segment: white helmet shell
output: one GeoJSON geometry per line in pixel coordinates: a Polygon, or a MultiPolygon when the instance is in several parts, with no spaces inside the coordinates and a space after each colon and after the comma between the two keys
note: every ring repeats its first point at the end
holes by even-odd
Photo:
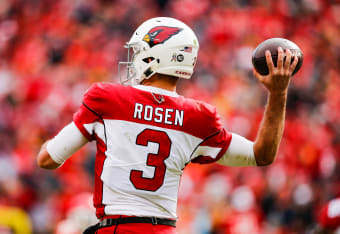
{"type": "Polygon", "coordinates": [[[129,80],[133,80],[133,83],[140,83],[145,79],[149,78],[156,73],[168,75],[186,79],[190,79],[193,73],[193,70],[196,63],[198,53],[199,45],[197,38],[193,31],[185,24],[177,19],[165,17],[156,17],[148,20],[141,24],[133,34],[126,47],[130,50],[131,47],[134,51],[130,62],[129,53],[128,56],[128,62],[122,62],[119,64],[128,64],[128,70],[127,79],[120,82],[124,83],[129,80]]]}

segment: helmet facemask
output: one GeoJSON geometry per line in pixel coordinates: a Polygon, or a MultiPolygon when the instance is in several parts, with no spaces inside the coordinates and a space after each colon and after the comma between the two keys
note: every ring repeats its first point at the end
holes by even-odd
{"type": "Polygon", "coordinates": [[[134,48],[131,44],[127,43],[123,46],[128,50],[127,57],[127,61],[120,61],[118,65],[118,71],[120,82],[121,84],[125,85],[131,83],[129,84],[133,85],[133,79],[136,75],[136,70],[133,66],[132,60],[136,52],[134,51],[137,51],[138,52],[136,48],[134,48]],[[125,78],[124,75],[122,78],[122,73],[121,68],[122,66],[126,66],[126,74],[125,78]]]}
{"type": "Polygon", "coordinates": [[[118,70],[121,84],[128,84],[132,85],[139,84],[145,79],[150,78],[155,73],[154,69],[157,65],[159,60],[152,56],[147,56],[148,54],[147,50],[146,45],[142,45],[142,43],[136,42],[134,43],[127,43],[124,47],[128,49],[128,53],[127,62],[119,62],[118,70]],[[121,65],[127,65],[126,78],[122,77],[121,73],[121,65]]]}

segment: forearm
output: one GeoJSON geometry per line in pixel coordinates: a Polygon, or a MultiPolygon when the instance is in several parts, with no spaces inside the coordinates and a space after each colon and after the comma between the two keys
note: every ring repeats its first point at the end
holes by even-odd
{"type": "Polygon", "coordinates": [[[287,95],[287,91],[281,93],[269,93],[268,99],[264,114],[254,145],[254,152],[257,165],[262,166],[269,165],[274,161],[282,136],[284,128],[285,114],[287,95]]]}
{"type": "Polygon", "coordinates": [[[297,64],[298,60],[297,56],[295,56],[293,61],[291,64],[291,57],[292,55],[290,50],[286,50],[286,57],[284,62],[284,56],[282,48],[279,46],[278,51],[277,66],[275,67],[269,50],[265,52],[269,74],[264,76],[259,74],[254,68],[254,76],[267,88],[269,95],[263,118],[254,146],[254,152],[257,165],[262,166],[271,164],[274,160],[280,143],[283,132],[288,88],[292,74],[297,64]]]}

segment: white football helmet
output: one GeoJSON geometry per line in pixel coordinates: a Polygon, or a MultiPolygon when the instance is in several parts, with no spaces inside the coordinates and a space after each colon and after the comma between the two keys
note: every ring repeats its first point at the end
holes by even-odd
{"type": "Polygon", "coordinates": [[[186,79],[190,79],[193,73],[193,70],[196,63],[198,53],[199,45],[196,35],[187,25],[180,21],[173,18],[163,17],[157,17],[146,21],[138,27],[125,47],[128,48],[128,62],[119,62],[119,70],[120,80],[122,84],[129,82],[132,84],[139,84],[145,79],[149,78],[156,73],[168,75],[186,79]],[[123,64],[127,65],[127,74],[126,79],[121,77],[120,65],[123,64]]]}

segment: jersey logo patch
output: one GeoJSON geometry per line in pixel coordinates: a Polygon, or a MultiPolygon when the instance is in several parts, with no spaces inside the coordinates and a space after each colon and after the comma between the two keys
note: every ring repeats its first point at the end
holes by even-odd
{"type": "Polygon", "coordinates": [[[161,95],[157,95],[159,94],[152,93],[153,96],[156,102],[160,104],[164,102],[165,100],[163,96],[161,95]]]}
{"type": "Polygon", "coordinates": [[[174,35],[178,34],[179,32],[183,30],[182,28],[174,27],[161,26],[157,26],[153,28],[143,37],[143,41],[147,42],[151,48],[156,45],[158,44],[162,44],[163,43],[169,39],[174,35]]]}

